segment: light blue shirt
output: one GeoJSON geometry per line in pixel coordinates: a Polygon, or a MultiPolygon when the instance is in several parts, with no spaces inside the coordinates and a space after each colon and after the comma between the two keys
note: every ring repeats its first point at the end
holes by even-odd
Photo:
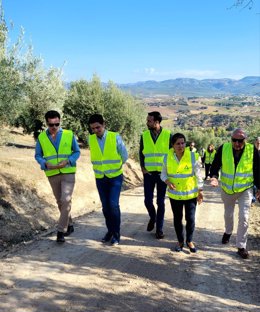
{"type": "MultiPolygon", "coordinates": [[[[125,163],[128,158],[128,153],[124,143],[121,136],[118,134],[116,137],[117,151],[118,153],[121,157],[123,163],[125,163]]],[[[104,147],[107,135],[107,131],[106,129],[102,137],[101,138],[97,136],[97,140],[100,148],[103,154],[104,148],[104,147]]]]}
{"type": "MultiPolygon", "coordinates": [[[[76,166],[76,162],[80,155],[80,151],[79,146],[76,140],[75,136],[73,136],[72,147],[72,153],[68,158],[71,166],[76,166]]],[[[43,157],[43,152],[39,141],[38,139],[36,143],[35,154],[35,158],[38,163],[39,163],[42,170],[46,170],[46,161],[43,157]]],[[[52,138],[48,129],[46,131],[48,137],[52,143],[58,154],[58,151],[62,134],[62,128],[60,128],[56,136],[55,140],[52,138]]]]}

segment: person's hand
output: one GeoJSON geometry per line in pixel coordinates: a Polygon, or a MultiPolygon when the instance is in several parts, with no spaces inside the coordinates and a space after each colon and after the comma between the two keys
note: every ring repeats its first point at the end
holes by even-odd
{"type": "Polygon", "coordinates": [[[172,190],[176,190],[176,186],[168,180],[166,180],[165,183],[167,184],[168,188],[172,190]]]}
{"type": "Polygon", "coordinates": [[[68,164],[68,160],[64,160],[60,162],[57,166],[58,169],[63,168],[68,164]]]}
{"type": "Polygon", "coordinates": [[[63,168],[68,164],[68,160],[64,160],[59,163],[60,164],[54,165],[50,163],[46,162],[46,165],[47,169],[51,169],[49,170],[55,169],[59,169],[63,168]]]}
{"type": "Polygon", "coordinates": [[[218,186],[218,179],[213,177],[213,178],[210,179],[211,182],[210,183],[211,186],[216,187],[218,186]]]}
{"type": "Polygon", "coordinates": [[[199,205],[203,202],[203,191],[201,191],[203,190],[199,191],[197,198],[197,201],[199,205]]]}
{"type": "Polygon", "coordinates": [[[45,163],[46,168],[51,170],[52,169],[57,169],[57,165],[54,165],[50,163],[46,162],[46,165],[45,163]]]}
{"type": "Polygon", "coordinates": [[[140,168],[142,169],[142,173],[144,174],[148,174],[151,175],[151,173],[144,168],[145,167],[140,168]]]}

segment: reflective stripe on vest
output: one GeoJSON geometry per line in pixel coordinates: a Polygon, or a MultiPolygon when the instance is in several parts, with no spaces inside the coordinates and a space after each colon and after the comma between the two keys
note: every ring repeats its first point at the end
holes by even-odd
{"type": "Polygon", "coordinates": [[[224,143],[222,151],[222,157],[221,180],[221,186],[224,191],[228,194],[232,194],[242,192],[247,189],[253,186],[253,180],[254,182],[253,173],[253,160],[254,148],[252,144],[246,143],[241,157],[236,169],[235,168],[233,153],[232,143],[224,143]]]}
{"type": "Polygon", "coordinates": [[[142,152],[144,156],[144,161],[145,169],[148,171],[157,171],[161,172],[162,169],[164,156],[168,154],[169,149],[170,135],[171,131],[164,129],[163,128],[157,139],[155,143],[154,142],[151,135],[150,130],[148,130],[144,131],[142,136],[143,140],[143,150],[142,152]]]}
{"type": "Polygon", "coordinates": [[[214,151],[211,153],[206,150],[205,155],[205,164],[212,164],[216,153],[216,150],[212,150],[214,151]]]}
{"type": "Polygon", "coordinates": [[[102,178],[105,176],[112,178],[118,176],[123,173],[122,166],[122,160],[121,156],[117,153],[117,145],[116,138],[118,133],[107,131],[105,143],[103,153],[102,152],[99,145],[97,136],[94,134],[89,136],[89,144],[90,148],[91,160],[96,178],[102,178]]]}
{"type": "Polygon", "coordinates": [[[191,152],[190,150],[186,148],[183,156],[179,162],[176,160],[173,149],[170,149],[166,159],[167,172],[168,180],[176,186],[176,189],[174,190],[167,188],[167,195],[171,198],[177,200],[186,200],[198,197],[198,186],[197,179],[195,175],[195,164],[199,157],[198,153],[191,152]]]}
{"type": "MultiPolygon", "coordinates": [[[[64,160],[68,160],[68,157],[71,155],[72,151],[73,132],[70,130],[62,130],[62,134],[58,150],[57,152],[53,144],[45,131],[41,133],[40,134],[38,138],[40,144],[43,152],[43,156],[46,161],[47,162],[56,165],[62,161],[64,160]]],[[[51,176],[56,175],[62,173],[75,173],[76,171],[76,166],[71,166],[69,162],[64,168],[56,169],[46,169],[45,172],[46,176],[51,176]]]]}

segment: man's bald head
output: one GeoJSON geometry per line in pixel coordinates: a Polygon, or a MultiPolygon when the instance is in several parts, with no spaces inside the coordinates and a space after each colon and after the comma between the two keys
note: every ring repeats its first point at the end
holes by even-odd
{"type": "Polygon", "coordinates": [[[239,128],[234,130],[231,137],[232,145],[233,149],[237,151],[237,152],[241,152],[243,149],[245,145],[245,141],[247,137],[245,131],[239,128]]]}
{"type": "Polygon", "coordinates": [[[232,134],[232,137],[241,138],[242,138],[246,139],[247,137],[247,135],[243,129],[239,128],[238,128],[234,130],[232,134]]]}

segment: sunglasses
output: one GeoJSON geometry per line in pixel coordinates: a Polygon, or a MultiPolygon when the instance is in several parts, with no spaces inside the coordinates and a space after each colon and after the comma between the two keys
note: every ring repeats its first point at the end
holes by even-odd
{"type": "Polygon", "coordinates": [[[48,123],[49,128],[50,127],[54,127],[55,125],[55,127],[59,127],[60,123],[48,123]]]}
{"type": "Polygon", "coordinates": [[[244,139],[240,139],[232,138],[232,142],[234,142],[243,143],[244,139]]]}

